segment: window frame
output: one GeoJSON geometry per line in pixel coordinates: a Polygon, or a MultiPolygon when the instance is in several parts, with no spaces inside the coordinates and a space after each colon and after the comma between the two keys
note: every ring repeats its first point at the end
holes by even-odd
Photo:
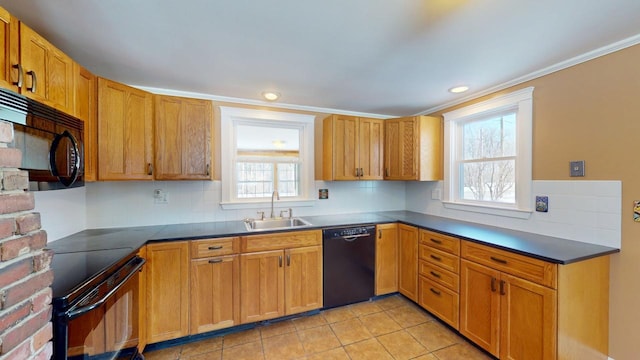
{"type": "Polygon", "coordinates": [[[314,178],[314,126],[315,116],[311,115],[262,110],[227,107],[220,106],[221,128],[221,208],[226,209],[242,209],[261,208],[270,204],[271,198],[237,198],[237,182],[235,168],[237,149],[236,132],[235,128],[239,124],[255,124],[277,127],[296,128],[300,130],[300,171],[299,196],[294,198],[288,197],[277,201],[279,207],[294,206],[311,206],[316,202],[312,197],[315,189],[314,178]]]}
{"type": "Polygon", "coordinates": [[[444,137],[445,141],[444,160],[443,204],[447,208],[509,217],[528,218],[533,211],[532,188],[533,90],[533,86],[522,89],[468,106],[443,114],[444,120],[444,137]],[[460,185],[460,167],[459,156],[463,148],[462,143],[462,126],[467,122],[485,118],[509,111],[514,109],[516,113],[516,156],[515,177],[516,181],[515,204],[486,201],[477,201],[461,199],[458,192],[460,185]]]}

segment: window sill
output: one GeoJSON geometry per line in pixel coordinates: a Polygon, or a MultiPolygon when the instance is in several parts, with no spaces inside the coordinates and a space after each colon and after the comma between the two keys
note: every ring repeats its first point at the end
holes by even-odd
{"type": "Polygon", "coordinates": [[[515,209],[511,209],[481,205],[456,203],[447,201],[442,201],[443,205],[445,208],[462,211],[472,212],[505,217],[523,219],[529,219],[533,211],[531,210],[515,209]]]}
{"type": "MultiPolygon", "coordinates": [[[[223,210],[255,209],[263,209],[271,207],[271,201],[258,200],[253,202],[249,201],[243,202],[221,202],[220,205],[223,210]]],[[[293,207],[310,207],[315,205],[315,200],[275,200],[273,203],[274,207],[279,209],[293,207]]]]}

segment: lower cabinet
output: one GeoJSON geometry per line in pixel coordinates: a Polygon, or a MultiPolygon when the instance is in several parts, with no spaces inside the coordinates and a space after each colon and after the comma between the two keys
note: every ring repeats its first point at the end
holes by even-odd
{"type": "Polygon", "coordinates": [[[375,266],[375,295],[380,295],[398,292],[398,226],[395,222],[391,224],[380,224],[376,226],[376,235],[375,266]]]}
{"type": "Polygon", "coordinates": [[[399,292],[414,302],[418,302],[418,241],[419,233],[418,228],[402,224],[398,224],[398,238],[399,242],[398,249],[399,272],[398,285],[399,292]]]}
{"type": "Polygon", "coordinates": [[[305,247],[240,254],[241,272],[240,280],[241,304],[241,323],[247,323],[275,318],[321,308],[322,304],[322,248],[320,245],[305,247]]]}
{"type": "Polygon", "coordinates": [[[189,334],[189,245],[187,241],[156,243],[147,245],[146,282],[146,326],[147,342],[151,343],[178,338],[189,334]]]}

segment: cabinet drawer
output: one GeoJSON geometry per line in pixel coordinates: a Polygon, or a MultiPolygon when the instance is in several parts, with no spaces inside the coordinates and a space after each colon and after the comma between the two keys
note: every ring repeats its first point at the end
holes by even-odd
{"type": "Polygon", "coordinates": [[[436,249],[425,245],[421,244],[419,248],[419,258],[426,261],[441,267],[446,270],[448,270],[457,274],[459,273],[459,257],[436,249]]]}
{"type": "Polygon", "coordinates": [[[455,255],[460,255],[460,240],[457,238],[441,234],[426,230],[420,230],[420,243],[424,244],[455,255]]]}
{"type": "Polygon", "coordinates": [[[512,275],[535,282],[548,287],[557,288],[557,265],[541,260],[475,243],[467,241],[463,241],[461,249],[462,257],[475,262],[512,275]]]}
{"type": "Polygon", "coordinates": [[[437,266],[435,266],[423,260],[419,260],[419,274],[435,282],[452,290],[452,291],[459,292],[459,275],[443,269],[437,266]]]}
{"type": "Polygon", "coordinates": [[[458,330],[459,324],[459,294],[437,284],[424,277],[420,276],[419,279],[419,297],[418,302],[421,306],[435,315],[448,324],[458,330]]]}
{"type": "Polygon", "coordinates": [[[190,241],[191,245],[191,258],[195,259],[200,258],[212,257],[237,253],[239,246],[239,238],[235,237],[230,238],[222,238],[210,239],[194,240],[190,241]]]}
{"type": "Polygon", "coordinates": [[[312,230],[308,231],[299,231],[278,233],[270,234],[245,236],[241,237],[241,252],[251,252],[273,250],[320,245],[322,244],[322,234],[321,230],[312,230]]]}

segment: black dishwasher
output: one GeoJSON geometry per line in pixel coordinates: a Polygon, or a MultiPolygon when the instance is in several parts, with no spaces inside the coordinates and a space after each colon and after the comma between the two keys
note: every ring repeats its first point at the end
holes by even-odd
{"type": "Polygon", "coordinates": [[[367,300],[374,296],[375,267],[375,225],[364,226],[333,228],[323,230],[323,295],[325,308],[330,308],[367,300]]]}

